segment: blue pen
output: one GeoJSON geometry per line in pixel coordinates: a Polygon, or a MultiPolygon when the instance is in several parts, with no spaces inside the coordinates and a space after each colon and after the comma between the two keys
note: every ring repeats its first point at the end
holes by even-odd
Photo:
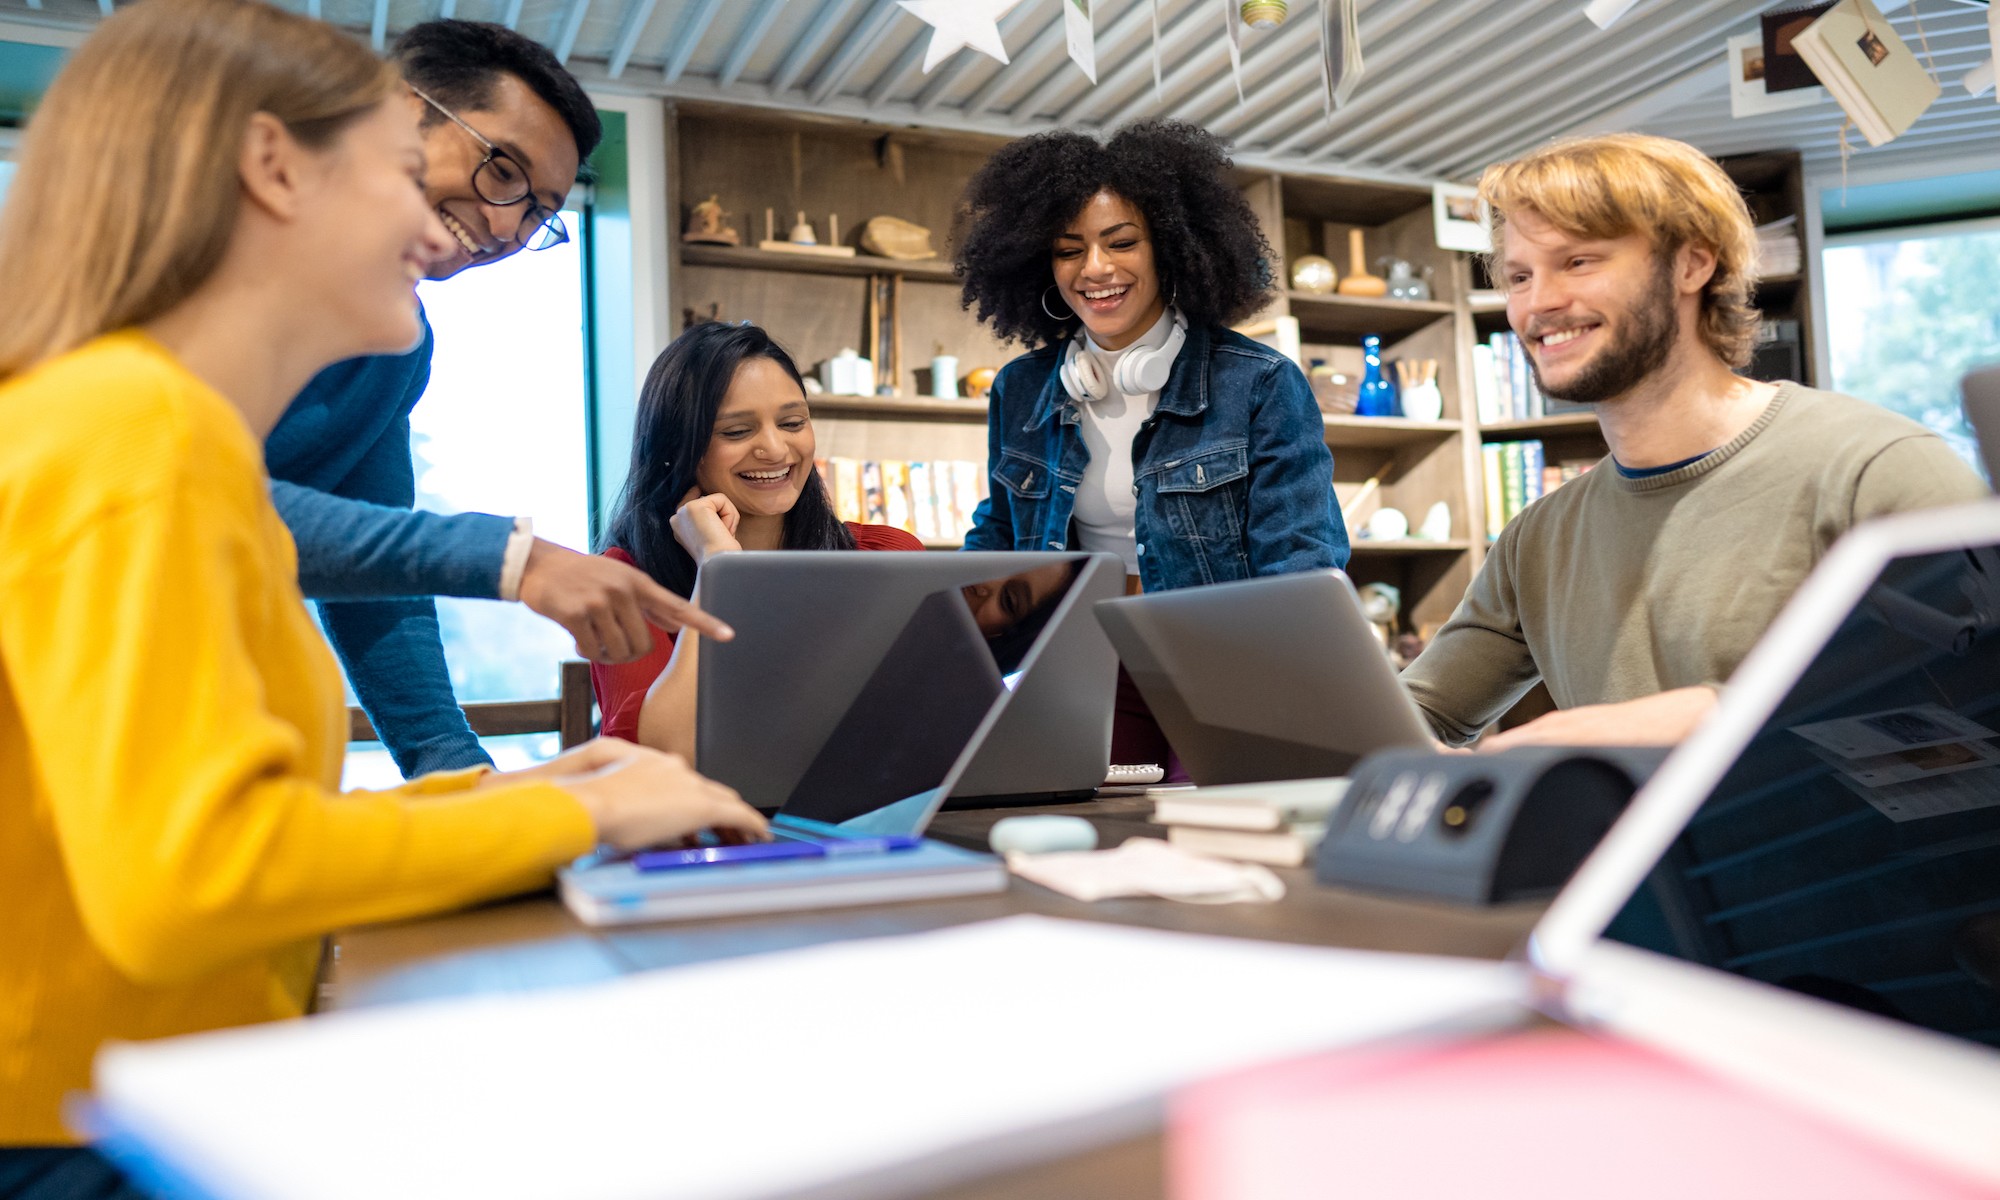
{"type": "Polygon", "coordinates": [[[922,845],[923,839],[919,837],[899,835],[873,837],[845,838],[828,842],[823,845],[824,853],[828,856],[890,852],[914,849],[922,845]]]}
{"type": "Polygon", "coordinates": [[[631,861],[638,871],[648,872],[715,863],[757,862],[798,858],[822,857],[826,851],[819,843],[784,841],[735,845],[704,846],[685,849],[649,851],[634,855],[631,861]]]}

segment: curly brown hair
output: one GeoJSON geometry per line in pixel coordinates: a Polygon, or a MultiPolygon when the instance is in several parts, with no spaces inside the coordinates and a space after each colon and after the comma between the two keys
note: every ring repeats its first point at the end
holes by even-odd
{"type": "Polygon", "coordinates": [[[1041,301],[1053,281],[1053,242],[1097,192],[1108,190],[1137,207],[1148,223],[1161,290],[1191,323],[1232,325],[1262,308],[1272,294],[1275,257],[1247,201],[1229,177],[1230,162],[1223,141],[1195,125],[1156,119],[1128,126],[1104,142],[1074,131],[1056,130],[1015,141],[999,149],[966,186],[952,236],[954,273],[963,281],[961,304],[1002,338],[1036,346],[1061,341],[1077,323],[1073,314],[1051,317],[1041,301]]]}

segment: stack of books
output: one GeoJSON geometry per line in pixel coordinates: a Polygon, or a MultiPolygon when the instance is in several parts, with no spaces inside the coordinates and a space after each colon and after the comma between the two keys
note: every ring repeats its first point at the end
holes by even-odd
{"type": "Polygon", "coordinates": [[[1489,540],[1496,538],[1503,527],[1531,503],[1591,469],[1596,460],[1570,459],[1552,463],[1548,461],[1544,443],[1538,440],[1489,442],[1482,446],[1485,490],[1486,524],[1489,540]]]}
{"type": "Polygon", "coordinates": [[[925,540],[942,542],[961,541],[972,527],[974,510],[989,493],[984,465],[959,459],[915,462],[892,460],[877,461],[835,457],[818,459],[816,464],[831,493],[836,514],[843,521],[894,526],[925,540]]]}
{"type": "Polygon", "coordinates": [[[1328,822],[1348,786],[1343,777],[1189,789],[1156,789],[1153,821],[1168,826],[1168,843],[1195,853],[1276,866],[1300,866],[1308,861],[1325,835],[1328,822]]]}
{"type": "Polygon", "coordinates": [[[1770,278],[1796,275],[1801,269],[1801,248],[1797,230],[1796,214],[1756,227],[1756,252],[1755,273],[1758,278],[1770,278]]]}
{"type": "Polygon", "coordinates": [[[1547,398],[1538,387],[1519,338],[1512,333],[1495,333],[1483,344],[1473,346],[1473,378],[1476,407],[1480,423],[1485,424],[1535,419],[1569,412],[1588,411],[1588,406],[1547,398]]]}

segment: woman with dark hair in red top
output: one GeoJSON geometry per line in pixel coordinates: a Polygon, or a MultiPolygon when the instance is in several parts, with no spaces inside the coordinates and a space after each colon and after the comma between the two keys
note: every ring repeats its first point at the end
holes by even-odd
{"type": "MultiPolygon", "coordinates": [[[[666,348],[651,367],[639,397],[630,472],[609,524],[603,554],[638,566],[677,595],[691,595],[699,567],[711,555],[732,550],[810,549],[922,550],[922,543],[900,528],[840,522],[814,465],[816,444],[802,379],[792,358],[758,326],[707,323],[687,331],[666,348]]],[[[655,628],[655,651],[634,663],[590,666],[605,733],[693,757],[694,704],[699,638],[678,649],[672,634],[655,628]]]]}

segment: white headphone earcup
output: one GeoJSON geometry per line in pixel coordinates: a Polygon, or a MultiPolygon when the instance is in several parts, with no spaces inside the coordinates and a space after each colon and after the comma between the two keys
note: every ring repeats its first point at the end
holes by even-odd
{"type": "Polygon", "coordinates": [[[1162,390],[1169,377],[1173,364],[1186,340],[1186,322],[1176,313],[1168,338],[1161,346],[1152,349],[1135,348],[1123,355],[1116,368],[1116,378],[1119,389],[1129,396],[1162,390]]]}
{"type": "Polygon", "coordinates": [[[1103,399],[1108,393],[1108,383],[1097,361],[1093,356],[1081,352],[1079,340],[1071,340],[1059,368],[1060,379],[1069,394],[1080,401],[1093,401],[1103,399]]]}

